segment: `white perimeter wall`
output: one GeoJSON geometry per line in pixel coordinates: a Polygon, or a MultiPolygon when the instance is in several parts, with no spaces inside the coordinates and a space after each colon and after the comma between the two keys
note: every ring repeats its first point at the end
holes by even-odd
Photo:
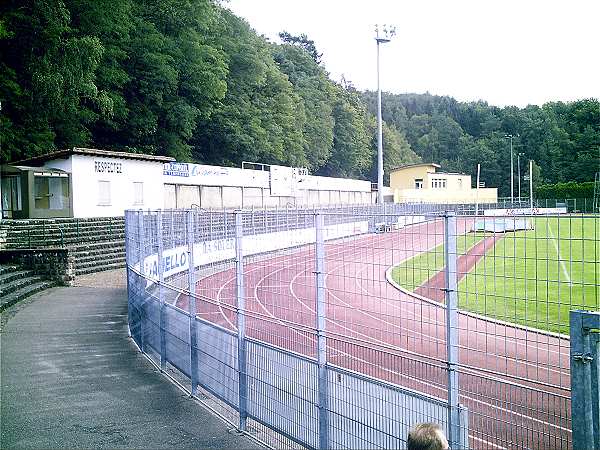
{"type": "MultiPolygon", "coordinates": [[[[243,236],[243,256],[254,255],[314,243],[316,238],[316,232],[314,227],[247,236],[243,236]]],[[[235,258],[235,238],[228,238],[202,242],[194,244],[194,266],[198,267],[208,264],[235,258]]],[[[181,246],[164,250],[162,257],[163,271],[163,276],[167,278],[188,269],[188,246],[181,246]]],[[[368,233],[368,220],[349,223],[324,226],[323,237],[325,241],[355,235],[368,233]]],[[[144,274],[149,278],[148,285],[153,278],[156,282],[159,278],[158,254],[152,254],[144,258],[144,274]]],[[[139,270],[139,262],[133,266],[139,270]]]]}
{"type": "Polygon", "coordinates": [[[523,208],[501,209],[489,209],[484,211],[484,216],[504,216],[527,215],[544,215],[567,214],[567,207],[560,207],[558,208],[523,208]]]}
{"type": "Polygon", "coordinates": [[[51,168],[63,169],[71,174],[71,194],[74,217],[94,217],[123,216],[126,209],[158,209],[163,208],[163,164],[158,162],[80,155],[71,155],[68,159],[49,161],[44,166],[51,168]],[[110,189],[110,201],[104,205],[100,204],[100,186],[99,181],[108,181],[110,189]],[[96,162],[120,163],[120,171],[113,170],[97,171],[96,162]],[[134,200],[134,182],[143,183],[143,201],[136,204],[134,200]]]}
{"type": "Polygon", "coordinates": [[[373,203],[375,196],[371,191],[371,181],[304,175],[291,175],[295,169],[279,166],[271,166],[271,172],[266,171],[185,163],[167,163],[164,167],[165,199],[164,208],[187,208],[194,205],[204,208],[225,208],[273,207],[291,205],[319,205],[361,203],[373,203]],[[290,176],[283,176],[287,171],[290,176]],[[279,195],[272,195],[275,191],[279,195]]]}
{"type": "MultiPolygon", "coordinates": [[[[204,186],[225,186],[270,188],[270,172],[257,170],[184,163],[188,170],[172,171],[170,175],[164,174],[164,183],[204,186]]],[[[295,190],[317,190],[322,191],[371,192],[371,181],[306,175],[301,175],[296,180],[295,190]]],[[[168,171],[169,163],[165,164],[165,170],[168,171]]],[[[272,166],[276,168],[281,166],[272,166]]]]}

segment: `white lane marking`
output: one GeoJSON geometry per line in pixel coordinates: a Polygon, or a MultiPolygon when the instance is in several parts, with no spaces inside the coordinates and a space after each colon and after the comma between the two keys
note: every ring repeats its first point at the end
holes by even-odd
{"type": "MultiPolygon", "coordinates": [[[[493,404],[489,403],[461,394],[462,397],[470,400],[504,412],[527,418],[539,423],[568,432],[569,430],[560,426],[529,416],[524,415],[498,406],[493,404]]],[[[444,388],[436,386],[421,380],[410,376],[394,372],[384,367],[379,367],[385,372],[392,373],[397,376],[399,375],[403,378],[422,384],[428,387],[433,388],[445,393],[446,391],[444,388]]],[[[314,313],[314,310],[300,300],[293,290],[294,281],[300,276],[309,270],[303,270],[295,275],[289,282],[290,291],[294,298],[308,310],[314,313]]],[[[377,339],[349,329],[339,324],[334,322],[335,325],[357,334],[362,335],[370,341],[383,342],[377,339]]],[[[372,362],[364,360],[348,353],[337,350],[338,354],[343,354],[358,361],[368,364],[373,364],[372,362]]],[[[269,312],[258,298],[257,285],[255,288],[255,298],[260,305],[264,309],[274,318],[277,318],[269,312]]],[[[289,267],[278,269],[263,277],[258,284],[266,279],[271,275],[289,267]]],[[[474,439],[489,444],[494,447],[503,448],[476,437],[469,436],[474,439]]],[[[228,284],[235,279],[231,279],[225,284],[228,284]]],[[[219,290],[219,297],[224,285],[219,290]]],[[[314,341],[314,336],[308,338],[314,341]]],[[[252,268],[249,272],[256,270],[252,268]]],[[[338,269],[338,266],[331,271],[338,269]]],[[[273,266],[271,263],[267,266],[273,266]]],[[[287,259],[284,256],[283,260],[287,259]]],[[[230,321],[225,317],[226,320],[230,321]]]]}
{"type": "Polygon", "coordinates": [[[547,226],[548,230],[559,261],[562,269],[562,271],[569,285],[572,285],[572,282],[563,259],[561,258],[558,241],[553,232],[550,224],[548,221],[547,226]]]}
{"type": "MultiPolygon", "coordinates": [[[[535,348],[539,351],[560,357],[565,357],[564,353],[559,350],[555,350],[551,347],[542,343],[522,342],[522,340],[498,334],[486,335],[488,339],[490,338],[502,344],[509,343],[515,346],[515,351],[532,349],[535,348]]],[[[360,284],[361,280],[359,275],[369,267],[364,267],[356,272],[355,282],[363,293],[371,297],[377,297],[382,300],[384,304],[398,310],[401,314],[403,311],[410,312],[405,306],[406,301],[402,299],[400,293],[398,299],[391,299],[376,295],[370,292],[360,284]]],[[[397,325],[381,318],[376,317],[345,302],[328,289],[331,295],[332,295],[353,309],[386,324],[390,325],[401,330],[403,329],[401,325],[397,325]]],[[[539,369],[539,364],[535,361],[523,360],[519,359],[515,356],[511,357],[507,355],[495,355],[535,369],[539,369]]],[[[562,377],[569,374],[562,368],[546,367],[544,370],[562,377]]],[[[432,317],[429,325],[441,326],[445,326],[445,323],[432,317]]],[[[421,336],[432,337],[415,330],[406,330],[421,336]]],[[[356,263],[352,262],[336,267],[329,272],[331,272],[350,264],[356,263]]],[[[378,257],[386,250],[384,249],[375,252],[378,257]]],[[[419,256],[419,254],[404,259],[408,259],[419,256]]],[[[438,244],[434,244],[429,249],[435,248],[438,244]]],[[[420,254],[429,250],[424,249],[420,254]]],[[[398,264],[403,263],[402,259],[398,264]]],[[[416,303],[412,306],[417,307],[416,303]]],[[[441,303],[438,307],[442,308],[441,303]]],[[[408,298],[411,295],[407,294],[408,298]]],[[[434,307],[437,305],[430,305],[434,307]]]]}

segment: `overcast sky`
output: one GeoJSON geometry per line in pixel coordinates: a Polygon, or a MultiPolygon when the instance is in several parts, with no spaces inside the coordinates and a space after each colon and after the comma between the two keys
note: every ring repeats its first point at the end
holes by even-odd
{"type": "Polygon", "coordinates": [[[537,104],[555,100],[565,101],[591,97],[600,98],[600,0],[410,0],[230,0],[226,5],[239,16],[245,18],[256,31],[279,43],[278,32],[285,30],[293,34],[306,33],[323,55],[323,63],[333,79],[339,81],[342,75],[360,90],[376,90],[376,49],[374,24],[394,24],[397,30],[395,39],[381,48],[381,90],[397,93],[413,92],[452,96],[461,101],[482,100],[497,106],[537,104]]]}

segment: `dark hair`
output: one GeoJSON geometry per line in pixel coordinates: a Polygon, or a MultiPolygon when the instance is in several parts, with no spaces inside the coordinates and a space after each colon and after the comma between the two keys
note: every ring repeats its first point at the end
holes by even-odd
{"type": "Polygon", "coordinates": [[[447,448],[445,444],[439,436],[444,434],[439,424],[431,423],[419,423],[410,430],[407,441],[407,446],[408,450],[443,450],[447,448]]]}

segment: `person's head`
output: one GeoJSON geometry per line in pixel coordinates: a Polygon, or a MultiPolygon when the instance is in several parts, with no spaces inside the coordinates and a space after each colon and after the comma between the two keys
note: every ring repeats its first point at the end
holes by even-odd
{"type": "Polygon", "coordinates": [[[408,450],[444,450],[449,449],[448,442],[440,426],[433,423],[419,423],[410,430],[407,441],[407,446],[408,450]]]}

